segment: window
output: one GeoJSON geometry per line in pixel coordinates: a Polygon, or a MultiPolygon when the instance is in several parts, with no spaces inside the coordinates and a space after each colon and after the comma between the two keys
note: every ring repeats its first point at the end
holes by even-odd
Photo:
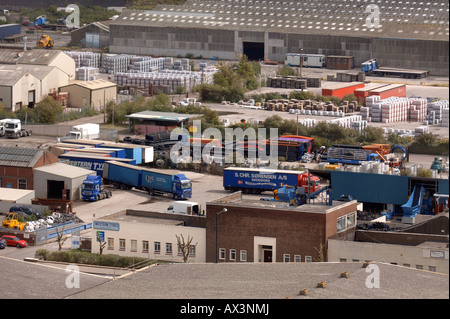
{"type": "Polygon", "coordinates": [[[172,255],[172,243],[166,243],[166,255],[172,255]]]}
{"type": "Polygon", "coordinates": [[[247,251],[245,250],[241,250],[240,253],[240,261],[246,262],[247,260],[247,251]]]}
{"type": "Polygon", "coordinates": [[[234,249],[230,249],[230,260],[235,261],[236,259],[236,250],[234,249]]]}
{"type": "Polygon", "coordinates": [[[359,262],[359,260],[357,259],[352,259],[352,262],[359,262]]]}
{"type": "Polygon", "coordinates": [[[114,238],[107,238],[107,249],[109,250],[113,250],[114,248],[114,238]]]}
{"type": "Polygon", "coordinates": [[[137,252],[137,240],[131,240],[131,252],[137,252]]]}
{"type": "Polygon", "coordinates": [[[310,256],[305,256],[305,262],[312,262],[312,257],[310,256]]]}
{"type": "Polygon", "coordinates": [[[405,264],[407,263],[403,264],[404,267],[410,267],[410,264],[405,264]]]}
{"type": "Polygon", "coordinates": [[[219,259],[224,260],[225,260],[226,256],[226,249],[224,248],[220,248],[219,251],[219,259]]]}
{"type": "Polygon", "coordinates": [[[143,246],[142,251],[144,253],[148,253],[149,251],[149,242],[147,241],[142,241],[142,248],[143,246]]]}
{"type": "Polygon", "coordinates": [[[190,245],[189,250],[189,257],[195,257],[196,255],[196,245],[190,245]]]}
{"type": "Polygon", "coordinates": [[[182,256],[183,255],[183,251],[181,246],[178,245],[178,250],[177,254],[178,256],[182,256]]]}
{"type": "Polygon", "coordinates": [[[429,267],[429,271],[434,272],[436,272],[436,267],[434,266],[429,266],[428,269],[429,267]]]}
{"type": "Polygon", "coordinates": [[[423,265],[416,265],[416,269],[423,270],[423,265]]]}
{"type": "Polygon", "coordinates": [[[2,187],[2,178],[0,176],[0,187],[2,187]]]}
{"type": "Polygon", "coordinates": [[[155,254],[159,254],[160,252],[161,246],[160,242],[154,242],[154,252],[155,254]]]}
{"type": "Polygon", "coordinates": [[[301,262],[301,255],[294,255],[294,262],[301,262]]]}
{"type": "Polygon", "coordinates": [[[337,221],[337,232],[339,232],[345,230],[346,220],[345,216],[338,218],[337,221]]]}
{"type": "Polygon", "coordinates": [[[347,218],[346,222],[346,226],[347,228],[351,228],[351,227],[355,226],[355,213],[351,213],[351,214],[346,215],[347,218]]]}
{"type": "Polygon", "coordinates": [[[126,246],[125,241],[125,239],[119,239],[119,249],[120,251],[124,251],[126,246]]]}
{"type": "Polygon", "coordinates": [[[18,181],[18,188],[21,189],[26,189],[27,187],[27,180],[25,179],[19,178],[18,181]]]}
{"type": "Polygon", "coordinates": [[[340,258],[339,261],[342,262],[347,262],[347,259],[345,258],[340,258]]]}
{"type": "Polygon", "coordinates": [[[290,254],[283,254],[283,261],[286,262],[290,262],[290,254]]]}

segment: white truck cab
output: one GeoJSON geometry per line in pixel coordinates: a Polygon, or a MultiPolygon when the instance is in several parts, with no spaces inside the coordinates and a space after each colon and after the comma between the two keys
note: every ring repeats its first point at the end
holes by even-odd
{"type": "Polygon", "coordinates": [[[172,202],[170,206],[164,211],[167,213],[174,213],[192,215],[204,215],[200,208],[199,204],[197,202],[185,201],[174,201],[176,202],[172,202]]]}

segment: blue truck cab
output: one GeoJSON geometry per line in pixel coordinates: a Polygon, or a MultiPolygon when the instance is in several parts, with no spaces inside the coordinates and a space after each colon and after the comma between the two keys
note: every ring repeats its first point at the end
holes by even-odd
{"type": "Polygon", "coordinates": [[[82,200],[87,201],[96,201],[102,199],[111,197],[111,192],[108,190],[104,190],[102,182],[102,177],[98,175],[94,176],[89,174],[86,179],[83,181],[81,193],[82,200]]]}
{"type": "Polygon", "coordinates": [[[183,174],[178,174],[174,176],[173,193],[174,194],[175,194],[177,198],[183,199],[187,199],[192,197],[192,185],[189,179],[183,174]]]}
{"type": "Polygon", "coordinates": [[[187,199],[192,197],[192,185],[190,181],[184,174],[171,172],[148,169],[142,169],[142,185],[151,195],[165,193],[171,193],[174,199],[187,199]]]}

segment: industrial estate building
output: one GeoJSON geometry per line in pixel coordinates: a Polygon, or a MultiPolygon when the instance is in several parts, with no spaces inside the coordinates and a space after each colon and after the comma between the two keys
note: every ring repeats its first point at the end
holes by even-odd
{"type": "Polygon", "coordinates": [[[206,235],[207,249],[206,262],[303,262],[322,261],[326,260],[325,252],[327,248],[327,241],[329,237],[346,238],[353,238],[356,225],[357,202],[334,202],[333,206],[313,204],[309,204],[293,207],[281,202],[270,202],[242,199],[242,194],[239,192],[207,203],[207,231],[206,235]]]}
{"type": "Polygon", "coordinates": [[[46,165],[59,162],[58,158],[46,150],[4,147],[0,147],[0,187],[23,189],[34,190],[34,169],[46,165]]]}
{"type": "Polygon", "coordinates": [[[117,85],[109,81],[99,79],[94,81],[74,81],[67,85],[60,86],[60,91],[69,93],[69,107],[86,108],[90,107],[98,111],[103,111],[106,106],[109,102],[115,102],[117,98],[117,85]]]}
{"type": "Polygon", "coordinates": [[[267,59],[283,62],[287,53],[321,54],[335,56],[353,57],[353,66],[359,66],[363,62],[372,58],[377,58],[380,64],[389,67],[429,70],[434,75],[449,75],[449,59],[448,2],[443,0],[435,1],[432,6],[422,2],[414,2],[390,1],[390,3],[377,3],[380,14],[378,24],[370,23],[372,17],[365,11],[369,2],[356,0],[342,1],[282,1],[254,0],[245,1],[231,0],[220,1],[189,0],[183,5],[159,5],[153,10],[126,10],[110,24],[110,52],[159,56],[174,56],[190,54],[206,58],[217,57],[221,59],[236,60],[245,54],[251,59],[267,59]]]}

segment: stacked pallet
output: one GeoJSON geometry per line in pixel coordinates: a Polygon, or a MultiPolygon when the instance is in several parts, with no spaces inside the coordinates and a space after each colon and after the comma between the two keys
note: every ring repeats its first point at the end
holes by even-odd
{"type": "Polygon", "coordinates": [[[420,127],[416,127],[414,132],[416,137],[420,135],[429,133],[429,127],[427,126],[418,126],[420,127]]]}
{"type": "Polygon", "coordinates": [[[351,115],[353,116],[342,117],[337,119],[329,120],[325,121],[330,124],[337,124],[342,127],[349,128],[353,128],[353,124],[357,122],[356,127],[360,129],[367,127],[367,121],[363,121],[361,115],[351,115]],[[361,123],[366,123],[365,126],[361,123]]]}
{"type": "Polygon", "coordinates": [[[317,123],[316,119],[311,119],[308,118],[304,119],[298,121],[299,124],[304,126],[308,128],[313,127],[314,127],[318,124],[317,123]]]}
{"type": "Polygon", "coordinates": [[[79,67],[81,68],[76,68],[76,76],[77,80],[84,81],[92,81],[97,80],[99,74],[99,70],[98,68],[86,67],[79,67]]]}
{"type": "Polygon", "coordinates": [[[124,54],[104,54],[102,60],[100,71],[100,72],[104,73],[113,74],[121,72],[127,72],[132,57],[136,57],[135,56],[124,54]]]}
{"type": "Polygon", "coordinates": [[[426,118],[427,114],[427,100],[425,99],[414,99],[411,104],[410,106],[410,110],[409,119],[412,121],[422,121],[426,118]]]}
{"type": "Polygon", "coordinates": [[[173,69],[173,64],[174,62],[172,57],[165,57],[164,64],[164,69],[173,69]]]}
{"type": "Polygon", "coordinates": [[[339,72],[335,75],[337,76],[332,75],[328,75],[327,78],[328,81],[347,82],[364,82],[365,80],[365,73],[363,72],[354,73],[348,72],[339,72]]]}
{"type": "Polygon", "coordinates": [[[165,69],[164,68],[165,62],[165,58],[140,57],[134,57],[130,59],[130,64],[129,68],[130,72],[140,73],[149,72],[153,72],[161,70],[165,69]]]}
{"type": "Polygon", "coordinates": [[[100,66],[101,55],[99,53],[87,52],[68,51],[64,51],[65,53],[75,60],[76,66],[76,68],[85,67],[99,68],[100,66]]]}
{"type": "Polygon", "coordinates": [[[445,108],[447,109],[443,109],[442,120],[441,125],[445,127],[449,127],[449,108],[445,108]]]}
{"type": "Polygon", "coordinates": [[[436,124],[441,123],[443,118],[444,112],[444,110],[449,108],[449,101],[447,100],[441,100],[437,101],[428,103],[427,107],[428,113],[426,120],[427,124],[436,124]]]}
{"type": "Polygon", "coordinates": [[[173,62],[173,69],[176,70],[182,70],[189,71],[191,70],[190,61],[189,59],[185,58],[182,59],[178,61],[173,62]]]}

